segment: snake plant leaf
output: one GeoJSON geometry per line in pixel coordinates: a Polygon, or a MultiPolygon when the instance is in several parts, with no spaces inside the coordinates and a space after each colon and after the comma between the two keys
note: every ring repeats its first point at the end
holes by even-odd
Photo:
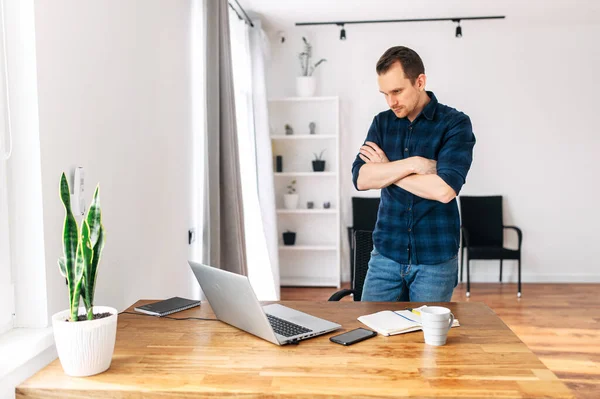
{"type": "Polygon", "coordinates": [[[99,232],[101,227],[101,213],[99,191],[99,185],[97,185],[93,197],[92,202],[89,208],[86,220],[89,226],[90,232],[90,240],[92,248],[94,248],[98,239],[99,232]]]}
{"type": "Polygon", "coordinates": [[[98,267],[101,257],[102,252],[104,247],[105,239],[105,232],[104,228],[100,223],[100,227],[98,237],[96,244],[93,249],[94,255],[90,267],[90,278],[88,279],[89,287],[91,287],[88,292],[90,303],[93,304],[94,298],[96,278],[97,278],[98,267]]]}
{"type": "Polygon", "coordinates": [[[102,224],[102,217],[100,204],[99,185],[97,185],[88,213],[86,220],[90,230],[90,243],[93,249],[93,256],[90,262],[89,267],[86,271],[85,283],[86,287],[85,294],[85,299],[90,305],[93,305],[97,273],[97,269],[101,256],[104,244],[104,230],[102,224]]]}
{"type": "Polygon", "coordinates": [[[63,277],[67,277],[67,272],[66,268],[65,259],[64,257],[60,257],[58,260],[58,261],[60,272],[63,277]]]}
{"type": "MultiPolygon", "coordinates": [[[[79,306],[80,298],[82,294],[83,278],[85,266],[85,260],[83,239],[83,232],[79,239],[76,254],[75,267],[73,271],[73,274],[76,282],[73,293],[73,296],[71,296],[71,304],[72,320],[77,321],[77,318],[73,318],[74,314],[78,316],[78,310],[79,306]]],[[[87,234],[89,235],[89,231],[87,234]]]]}
{"type": "Polygon", "coordinates": [[[82,274],[83,272],[82,287],[82,294],[87,313],[87,317],[89,320],[93,319],[93,307],[92,302],[90,299],[90,292],[93,292],[94,286],[92,280],[94,276],[92,275],[91,268],[92,260],[94,256],[92,247],[90,241],[90,229],[86,219],[84,220],[82,226],[82,231],[80,244],[83,261],[82,274]]]}
{"type": "Polygon", "coordinates": [[[77,257],[79,238],[78,228],[77,223],[71,210],[70,197],[70,189],[64,172],[61,177],[60,186],[60,196],[65,209],[65,219],[63,229],[64,268],[69,290],[69,298],[71,318],[73,321],[77,321],[78,313],[79,298],[81,293],[81,283],[82,273],[78,273],[77,257]]]}

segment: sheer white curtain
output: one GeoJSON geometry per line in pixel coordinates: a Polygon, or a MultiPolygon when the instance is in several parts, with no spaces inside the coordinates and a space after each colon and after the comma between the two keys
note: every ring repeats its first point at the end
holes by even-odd
{"type": "Polygon", "coordinates": [[[248,276],[259,300],[279,300],[279,275],[274,194],[272,171],[272,159],[268,127],[268,116],[264,72],[265,40],[259,23],[254,22],[255,27],[251,28],[232,11],[230,11],[231,48],[233,64],[233,72],[241,174],[248,272],[248,276]]]}
{"type": "Polygon", "coordinates": [[[6,170],[7,163],[12,149],[12,141],[10,131],[10,113],[8,91],[8,77],[6,69],[5,33],[4,2],[0,0],[0,334],[12,328],[13,324],[14,300],[14,292],[12,278],[10,256],[8,216],[8,198],[7,194],[8,188],[6,170]]]}
{"type": "MultiPolygon", "coordinates": [[[[13,327],[14,291],[12,281],[9,243],[8,214],[7,201],[6,161],[0,157],[0,335],[13,327]]],[[[5,149],[0,145],[0,152],[5,149]]]]}

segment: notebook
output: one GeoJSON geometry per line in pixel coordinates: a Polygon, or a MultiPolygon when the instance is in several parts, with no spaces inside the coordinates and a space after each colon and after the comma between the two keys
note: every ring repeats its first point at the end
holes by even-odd
{"type": "MultiPolygon", "coordinates": [[[[387,336],[417,331],[422,329],[420,315],[418,314],[419,310],[427,306],[423,306],[412,310],[402,310],[396,311],[386,310],[371,314],[358,317],[359,321],[382,335],[387,336]]],[[[455,319],[452,327],[456,327],[460,325],[457,319],[455,319]]]]}
{"type": "Polygon", "coordinates": [[[151,315],[162,317],[170,314],[192,308],[200,305],[200,300],[193,300],[177,297],[173,297],[168,299],[134,308],[134,310],[140,312],[145,313],[151,315]]]}

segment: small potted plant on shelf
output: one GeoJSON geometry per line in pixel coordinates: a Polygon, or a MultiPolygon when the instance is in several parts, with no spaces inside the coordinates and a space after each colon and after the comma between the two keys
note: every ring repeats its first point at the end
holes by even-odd
{"type": "Polygon", "coordinates": [[[105,233],[102,221],[99,192],[99,186],[96,187],[87,215],[79,227],[71,209],[71,195],[67,180],[63,172],[60,183],[60,197],[65,209],[65,218],[62,238],[64,255],[58,261],[60,271],[67,281],[69,296],[69,309],[57,313],[52,316],[52,322],[57,352],[64,371],[67,375],[80,377],[94,375],[107,370],[110,366],[114,350],[118,313],[115,308],[103,306],[94,306],[95,287],[98,268],[105,241],[105,233]],[[83,307],[79,307],[80,299],[83,299],[83,307]]]}
{"type": "Polygon", "coordinates": [[[287,230],[283,233],[283,237],[284,245],[289,246],[291,246],[295,244],[296,234],[297,233],[287,230]]]}
{"type": "Polygon", "coordinates": [[[325,150],[326,149],[322,150],[320,154],[318,155],[314,152],[315,158],[312,162],[313,171],[316,172],[323,172],[325,169],[325,160],[322,159],[322,156],[325,151],[325,150]]]}
{"type": "Polygon", "coordinates": [[[297,95],[301,97],[309,97],[314,95],[316,90],[316,81],[313,75],[315,69],[322,63],[326,61],[326,59],[321,59],[313,65],[311,64],[312,54],[312,46],[304,36],[302,39],[304,43],[304,51],[299,54],[299,58],[301,69],[301,76],[297,77],[297,95]]]}
{"type": "Polygon", "coordinates": [[[296,195],[296,190],[295,186],[296,184],[296,180],[292,180],[288,186],[286,187],[287,191],[287,192],[284,196],[284,205],[286,209],[296,209],[298,205],[298,200],[299,198],[297,193],[296,195]]]}
{"type": "Polygon", "coordinates": [[[286,124],[284,125],[285,131],[285,135],[293,135],[293,129],[290,124],[286,124]]]}

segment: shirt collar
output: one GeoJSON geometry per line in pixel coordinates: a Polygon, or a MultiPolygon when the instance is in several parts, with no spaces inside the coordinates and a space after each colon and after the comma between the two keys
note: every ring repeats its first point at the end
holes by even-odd
{"type": "Polygon", "coordinates": [[[426,92],[430,98],[430,100],[428,104],[423,108],[422,112],[421,112],[426,119],[431,120],[433,119],[437,106],[438,102],[436,97],[433,92],[429,91],[426,91],[426,92]]]}

